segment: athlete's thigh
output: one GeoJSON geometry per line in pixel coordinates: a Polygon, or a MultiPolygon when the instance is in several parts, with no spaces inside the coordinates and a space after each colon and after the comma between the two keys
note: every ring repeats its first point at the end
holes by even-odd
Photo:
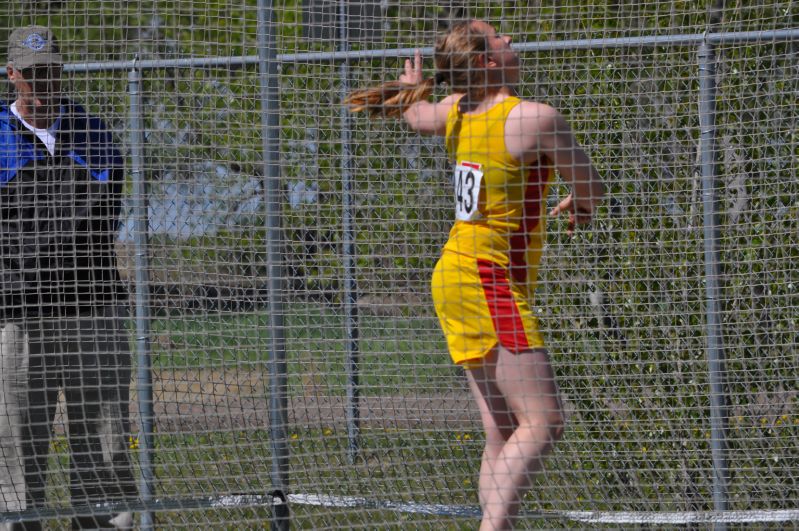
{"type": "Polygon", "coordinates": [[[496,384],[511,410],[520,422],[541,422],[543,418],[548,422],[561,422],[562,410],[561,401],[552,366],[547,351],[543,349],[532,349],[517,353],[513,353],[500,346],[497,353],[496,370],[496,384]]]}
{"type": "Polygon", "coordinates": [[[495,367],[494,362],[497,356],[493,353],[488,356],[483,364],[469,369],[465,371],[473,395],[478,405],[488,444],[498,444],[507,440],[513,432],[516,426],[516,421],[506,400],[495,381],[495,367]]]}

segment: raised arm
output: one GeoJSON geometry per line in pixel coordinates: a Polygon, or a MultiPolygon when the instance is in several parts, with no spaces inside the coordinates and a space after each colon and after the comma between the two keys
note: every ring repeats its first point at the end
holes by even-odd
{"type": "Polygon", "coordinates": [[[404,70],[397,81],[390,81],[377,86],[355,91],[346,98],[344,103],[350,106],[351,112],[366,112],[373,117],[402,117],[412,130],[428,135],[444,135],[446,131],[446,121],[449,110],[460,95],[451,95],[438,102],[429,102],[428,99],[435,85],[435,78],[423,78],[421,52],[417,49],[412,63],[410,59],[405,61],[404,70]]]}
{"type": "MultiPolygon", "coordinates": [[[[436,135],[441,136],[445,135],[448,112],[460,95],[451,94],[438,102],[431,102],[424,100],[414,103],[407,108],[403,114],[403,118],[411,129],[425,135],[436,135]]],[[[410,86],[417,86],[425,82],[422,71],[421,51],[416,50],[413,61],[406,59],[404,67],[404,73],[399,77],[399,81],[410,86]]]]}
{"type": "Polygon", "coordinates": [[[420,101],[413,104],[404,112],[403,117],[409,128],[423,135],[429,135],[444,136],[446,133],[446,126],[448,113],[452,106],[457,100],[460,95],[452,94],[437,102],[420,101]]]}

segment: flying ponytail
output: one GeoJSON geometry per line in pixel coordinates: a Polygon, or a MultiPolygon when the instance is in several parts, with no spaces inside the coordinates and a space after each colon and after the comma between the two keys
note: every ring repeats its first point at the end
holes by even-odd
{"type": "Polygon", "coordinates": [[[345,98],[344,104],[349,105],[351,112],[367,112],[371,118],[379,116],[399,118],[412,104],[428,99],[436,85],[447,83],[449,91],[471,95],[472,100],[479,100],[485,91],[485,69],[477,66],[478,57],[487,53],[488,46],[485,34],[472,28],[474,21],[466,20],[454,23],[447,33],[440,35],[436,41],[434,56],[436,75],[415,84],[410,84],[399,81],[386,82],[379,86],[354,91],[345,98]]]}
{"type": "Polygon", "coordinates": [[[411,85],[398,81],[386,82],[379,86],[355,91],[351,93],[345,98],[344,103],[350,106],[350,112],[367,112],[370,117],[384,116],[398,118],[414,103],[427,99],[432,94],[438,75],[434,78],[429,78],[416,85],[411,85]]]}

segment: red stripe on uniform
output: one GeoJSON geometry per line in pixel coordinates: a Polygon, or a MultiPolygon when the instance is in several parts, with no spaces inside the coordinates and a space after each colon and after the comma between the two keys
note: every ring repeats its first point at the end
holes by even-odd
{"type": "Polygon", "coordinates": [[[462,161],[461,164],[463,166],[479,170],[481,166],[480,164],[462,161]]]}
{"type": "Polygon", "coordinates": [[[529,233],[540,224],[543,196],[543,191],[547,183],[548,168],[539,160],[537,166],[531,169],[528,174],[520,226],[510,237],[510,251],[509,255],[511,275],[516,282],[526,282],[527,276],[526,252],[529,244],[529,233]]]}
{"type": "Polygon", "coordinates": [[[477,264],[481,282],[489,310],[500,345],[512,352],[519,352],[529,347],[526,334],[520,314],[510,288],[510,284],[503,267],[486,260],[477,260],[477,264]]]}

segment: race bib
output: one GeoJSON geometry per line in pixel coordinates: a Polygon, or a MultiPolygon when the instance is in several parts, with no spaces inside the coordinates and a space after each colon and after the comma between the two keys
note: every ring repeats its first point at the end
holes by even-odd
{"type": "Polygon", "coordinates": [[[462,221],[471,221],[479,218],[480,214],[478,204],[483,173],[480,169],[481,165],[474,163],[463,161],[455,166],[454,180],[453,182],[455,190],[455,211],[456,219],[462,221]]]}

